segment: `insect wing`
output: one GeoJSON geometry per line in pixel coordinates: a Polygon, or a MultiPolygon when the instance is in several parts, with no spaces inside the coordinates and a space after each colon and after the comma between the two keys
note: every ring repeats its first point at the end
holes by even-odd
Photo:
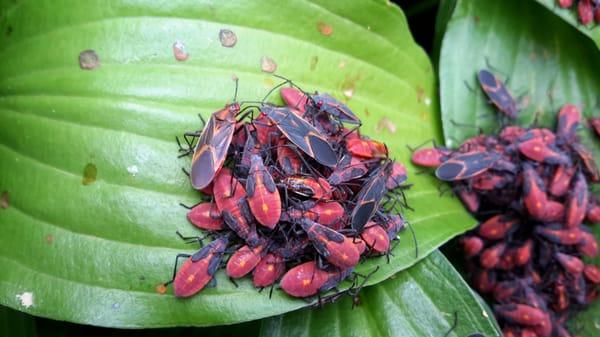
{"type": "Polygon", "coordinates": [[[338,117],[342,121],[350,123],[360,123],[359,118],[351,111],[349,107],[327,94],[318,94],[312,98],[317,102],[322,102],[322,106],[321,109],[325,111],[331,115],[338,117]]]}
{"type": "Polygon", "coordinates": [[[205,188],[213,179],[216,173],[222,165],[224,161],[234,133],[235,124],[228,121],[219,121],[212,115],[204,129],[198,141],[192,160],[192,166],[190,174],[191,181],[194,188],[199,189],[205,188]]]}
{"type": "Polygon", "coordinates": [[[288,108],[269,108],[264,111],[268,116],[276,125],[283,134],[293,143],[304,152],[322,164],[329,167],[334,167],[337,163],[337,155],[325,137],[313,126],[295,114],[288,108]]]}
{"type": "Polygon", "coordinates": [[[468,153],[462,154],[443,162],[436,170],[436,176],[441,180],[450,181],[466,179],[482,173],[488,170],[494,163],[500,159],[500,155],[492,152],[472,152],[468,153]]]}

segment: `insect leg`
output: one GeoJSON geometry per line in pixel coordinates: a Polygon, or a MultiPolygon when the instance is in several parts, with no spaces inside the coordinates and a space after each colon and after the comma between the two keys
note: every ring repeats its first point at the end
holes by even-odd
{"type": "Polygon", "coordinates": [[[174,280],[176,276],[178,263],[180,258],[188,258],[192,255],[188,254],[185,254],[181,253],[183,254],[178,254],[176,257],[174,266],[173,270],[173,274],[171,280],[168,280],[170,281],[164,283],[163,285],[166,286],[172,283],[174,280]]]}

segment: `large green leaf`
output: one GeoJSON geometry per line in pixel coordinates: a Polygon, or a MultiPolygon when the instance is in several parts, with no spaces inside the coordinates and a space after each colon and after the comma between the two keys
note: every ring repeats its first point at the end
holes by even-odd
{"type": "MultiPolygon", "coordinates": [[[[26,2],[2,1],[0,19],[0,164],[0,192],[7,191],[9,207],[0,211],[0,270],[0,303],[36,315],[103,326],[150,327],[185,325],[202,326],[238,322],[282,313],[308,305],[276,291],[272,298],[255,291],[247,279],[237,288],[219,272],[218,285],[187,301],[155,293],[154,286],[169,278],[176,253],[191,251],[175,235],[176,228],[193,235],[179,202],[194,204],[199,198],[179,169],[189,165],[189,158],[176,159],[175,135],[200,126],[196,113],[206,116],[232,98],[234,86],[232,74],[240,78],[240,99],[257,100],[278,81],[261,70],[261,58],[268,57],[277,63],[277,73],[294,79],[307,90],[321,90],[349,100],[349,104],[365,121],[364,132],[385,140],[395,158],[408,163],[409,153],[404,144],[414,144],[438,134],[434,74],[425,53],[413,42],[400,9],[384,2],[310,1],[233,1],[213,3],[209,1],[46,1],[26,2]],[[81,50],[95,49],[101,65],[93,70],[81,70],[77,61],[81,50]],[[230,29],[238,36],[234,48],[223,47],[219,41],[219,30],[230,29]],[[185,43],[190,58],[184,62],[175,61],[172,46],[177,40],[185,43]],[[24,307],[16,296],[25,292],[33,293],[33,305],[24,307]],[[378,127],[384,117],[394,125],[389,129],[378,127]]],[[[474,225],[454,198],[438,198],[437,183],[427,175],[416,175],[413,167],[409,168],[410,182],[416,184],[407,195],[416,212],[406,214],[415,228],[421,258],[452,237],[474,225]]],[[[417,261],[410,235],[405,233],[388,264],[384,258],[370,260],[356,269],[364,273],[381,266],[370,282],[379,282],[417,261]]]]}
{"type": "Polygon", "coordinates": [[[577,8],[578,7],[574,6],[570,9],[563,9],[557,5],[557,0],[535,0],[569,23],[577,28],[577,29],[590,38],[595,42],[596,46],[600,48],[600,25],[594,23],[587,26],[582,25],[578,19],[577,8]]]}
{"type": "MultiPolygon", "coordinates": [[[[502,78],[510,77],[509,86],[515,95],[523,95],[520,100],[521,109],[518,122],[523,125],[531,125],[537,113],[541,125],[553,127],[559,107],[565,103],[574,103],[582,106],[585,117],[600,116],[600,71],[598,67],[600,52],[592,42],[570,26],[535,2],[514,0],[492,2],[474,1],[459,1],[448,27],[443,42],[440,61],[440,78],[442,117],[447,145],[456,145],[458,141],[477,134],[476,126],[488,131],[498,128],[495,109],[488,104],[475,81],[475,71],[486,67],[486,57],[502,78]],[[451,121],[468,124],[472,127],[454,125],[451,121]],[[476,91],[470,91],[465,85],[464,80],[476,91]]],[[[600,322],[588,317],[600,317],[600,304],[596,303],[572,323],[587,336],[598,335],[600,322]]],[[[588,128],[582,128],[581,135],[585,144],[594,151],[595,157],[600,160],[600,143],[588,128]]],[[[600,264],[600,260],[596,258],[595,263],[600,264]]]]}
{"type": "Polygon", "coordinates": [[[347,298],[338,302],[334,305],[328,305],[321,309],[305,309],[264,320],[261,331],[261,337],[292,336],[296,337],[327,336],[360,336],[364,337],[387,336],[465,336],[477,332],[489,337],[501,335],[493,320],[489,320],[485,305],[479,302],[461,277],[440,252],[436,251],[425,260],[379,285],[364,289],[360,294],[360,304],[352,310],[352,300],[347,298]],[[455,323],[456,327],[450,333],[446,334],[455,323]]]}

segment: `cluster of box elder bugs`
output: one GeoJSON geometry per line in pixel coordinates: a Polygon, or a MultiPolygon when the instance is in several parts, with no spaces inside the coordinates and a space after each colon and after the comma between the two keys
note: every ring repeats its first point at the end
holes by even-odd
{"type": "MultiPolygon", "coordinates": [[[[164,284],[159,291],[166,291],[166,286],[172,282],[175,296],[188,297],[198,293],[210,283],[218,269],[224,265],[227,276],[233,281],[251,274],[254,286],[261,289],[278,283],[283,292],[295,297],[311,297],[332,290],[343,280],[350,279],[353,283],[348,290],[330,295],[329,300],[345,294],[355,296],[369,275],[358,275],[353,268],[364,258],[391,253],[391,242],[407,224],[400,212],[406,204],[403,190],[408,188],[406,170],[403,165],[390,159],[384,143],[360,135],[361,121],[347,106],[327,94],[308,94],[287,80],[273,89],[261,102],[231,103],[211,115],[202,131],[186,133],[183,142],[178,139],[181,155],[192,155],[191,170],[187,173],[194,188],[202,192],[208,199],[190,208],[187,216],[190,222],[214,240],[192,255],[179,254],[186,259],[179,269],[176,262],[172,280],[164,284]],[[278,87],[286,105],[280,106],[265,102],[267,97],[278,87]]],[[[202,243],[201,238],[181,236],[185,241],[202,243]]]]}
{"type": "Polygon", "coordinates": [[[563,8],[573,8],[576,2],[577,12],[580,21],[583,25],[587,25],[595,21],[596,24],[600,23],[600,0],[557,0],[558,5],[563,8]]]}
{"type": "MultiPolygon", "coordinates": [[[[505,125],[494,135],[480,134],[466,140],[455,150],[439,147],[417,149],[411,158],[414,164],[434,169],[438,179],[451,182],[455,193],[480,222],[479,226],[460,239],[474,287],[494,304],[494,311],[503,328],[504,336],[570,336],[563,323],[574,313],[595,300],[599,294],[600,268],[584,262],[582,258],[598,256],[597,240],[584,223],[600,222],[600,204],[591,195],[590,184],[600,182],[600,173],[590,152],[580,141],[577,131],[583,124],[580,110],[575,105],[566,104],[559,111],[555,131],[545,128],[505,125]]],[[[517,118],[517,104],[504,84],[487,70],[481,70],[477,77],[485,94],[506,120],[517,118]]],[[[590,119],[587,124],[598,133],[600,129],[599,119],[590,119]]]]}

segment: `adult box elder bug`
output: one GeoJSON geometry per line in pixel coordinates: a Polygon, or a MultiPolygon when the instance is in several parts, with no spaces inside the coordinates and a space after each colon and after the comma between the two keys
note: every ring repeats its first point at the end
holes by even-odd
{"type": "Polygon", "coordinates": [[[511,119],[516,119],[518,110],[516,102],[504,84],[495,76],[489,71],[484,69],[479,71],[477,75],[480,84],[483,90],[490,100],[492,104],[496,106],[498,110],[502,112],[511,119]]]}

